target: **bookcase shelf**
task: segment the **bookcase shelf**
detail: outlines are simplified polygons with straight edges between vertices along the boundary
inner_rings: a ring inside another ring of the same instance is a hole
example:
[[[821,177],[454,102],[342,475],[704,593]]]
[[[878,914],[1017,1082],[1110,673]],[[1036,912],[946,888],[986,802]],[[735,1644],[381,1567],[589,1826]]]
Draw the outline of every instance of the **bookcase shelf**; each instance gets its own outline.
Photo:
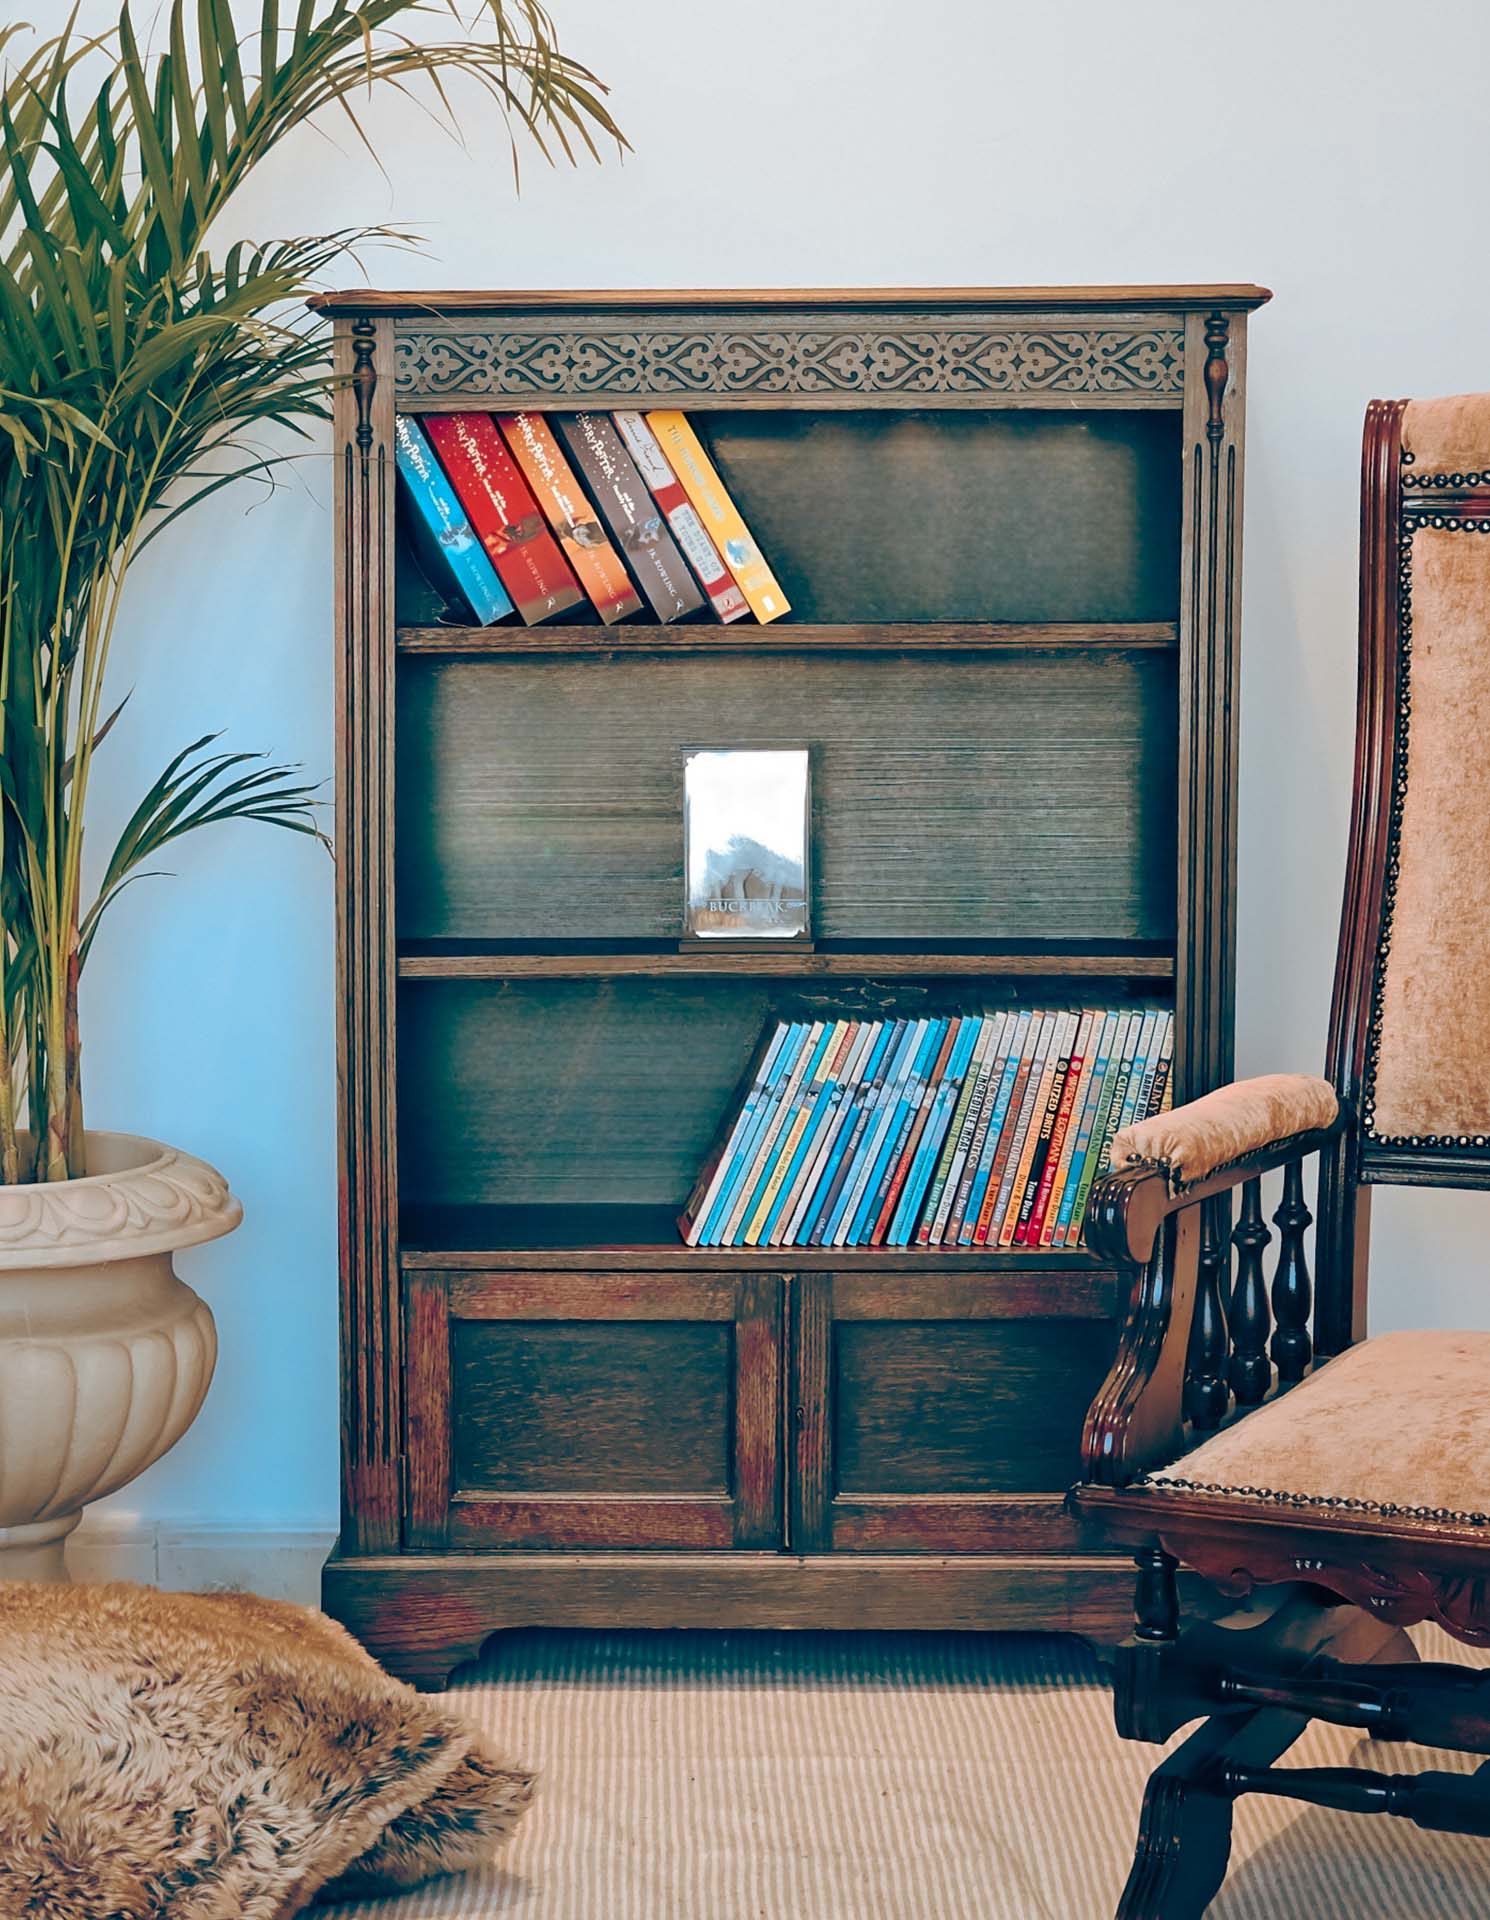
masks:
[[[742,620],[725,627],[694,623],[673,626],[632,623],[516,627],[406,626],[398,628],[397,647],[402,656],[488,656],[638,653],[947,652],[959,653],[1118,652],[1178,649],[1177,622],[1086,623],[993,623],[941,621],[845,624],[794,623],[787,620],[764,626]]]
[[[1245,328],[1262,289],[1219,287],[335,296],[337,587],[342,708],[337,771],[343,1526],[323,1600],[393,1671],[429,1684],[504,1626],[852,1626],[871,1585],[879,1625],[1071,1628],[1118,1638],[1130,1621],[1130,1571],[1066,1510],[1083,1420],[1109,1371],[1132,1280],[1084,1249],[689,1249],[675,1220],[766,1022],[1064,1008],[1173,1008],[1176,1100],[1228,1079],[1232,1065],[1236,747]],[[398,414],[685,409],[793,609],[777,623],[451,625],[395,513]],[[683,945],[682,761],[686,748],[786,746],[811,749],[811,947]]]
[[[779,979],[878,979],[942,977],[972,981],[1001,979],[1171,981],[1176,970],[1173,954],[1142,952],[1131,946],[1108,949],[960,949],[951,946],[925,950],[717,947],[552,951],[519,951],[503,945],[432,939],[403,943],[397,958],[401,980],[487,980],[733,977]]]
[[[662,1272],[767,1271],[895,1272],[931,1270],[986,1277],[1006,1285],[1006,1276],[1019,1276],[1033,1287],[1043,1273],[1077,1276],[1084,1298],[1113,1309],[1116,1275],[1089,1249],[1059,1250],[790,1249],[694,1249],[681,1244],[671,1208],[618,1204],[605,1206],[468,1206],[408,1208],[401,1222],[401,1263],[406,1270],[480,1270],[502,1266],[521,1269]]]

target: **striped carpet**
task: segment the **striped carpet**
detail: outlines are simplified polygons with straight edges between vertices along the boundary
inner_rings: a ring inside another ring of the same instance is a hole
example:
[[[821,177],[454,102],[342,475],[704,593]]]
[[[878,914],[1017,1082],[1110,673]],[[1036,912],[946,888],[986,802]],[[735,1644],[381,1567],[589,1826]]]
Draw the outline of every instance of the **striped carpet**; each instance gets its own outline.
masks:
[[[350,1920],[851,1920],[1109,1920],[1127,1868],[1141,1792],[1155,1752],[1115,1739],[1101,1667],[1082,1644],[1053,1636],[534,1634],[511,1635],[456,1680],[459,1702],[514,1754],[541,1768],[540,1796],[500,1870],[387,1901],[321,1910]],[[1231,1875],[1213,1920],[1467,1920],[1490,1913],[1490,1843],[1421,1835],[1405,1821],[1335,1815],[1249,1798],[1239,1809]],[[1363,1743],[1346,1731],[1314,1727],[1289,1758],[1300,1764],[1359,1764],[1406,1770],[1428,1763],[1422,1752]],[[1427,1657],[1464,1657],[1439,1636],[1421,1636]],[[1443,1755],[1431,1763],[1468,1770],[1468,1759]]]

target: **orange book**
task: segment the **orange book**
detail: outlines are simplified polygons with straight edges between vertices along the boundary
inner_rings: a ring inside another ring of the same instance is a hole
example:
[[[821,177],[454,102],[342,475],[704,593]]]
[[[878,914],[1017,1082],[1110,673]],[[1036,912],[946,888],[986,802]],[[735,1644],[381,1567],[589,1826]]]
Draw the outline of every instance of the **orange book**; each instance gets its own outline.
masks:
[[[650,411],[645,417],[666,458],[759,622],[767,623],[790,611],[788,600],[752,538],[743,519],[686,415],[679,410]]]
[[[607,626],[640,610],[642,603],[616,550],[605,534],[593,509],[543,417],[531,412],[498,416],[498,426],[561,545],[573,571]]]

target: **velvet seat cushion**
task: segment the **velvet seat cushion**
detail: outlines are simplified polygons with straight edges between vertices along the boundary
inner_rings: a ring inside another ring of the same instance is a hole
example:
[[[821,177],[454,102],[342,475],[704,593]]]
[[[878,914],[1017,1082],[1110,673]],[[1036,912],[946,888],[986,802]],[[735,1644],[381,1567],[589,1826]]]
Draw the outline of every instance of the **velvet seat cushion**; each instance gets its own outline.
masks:
[[[1264,1405],[1140,1483],[1148,1489],[1208,1493],[1224,1501],[1359,1511],[1364,1525],[1395,1518],[1490,1526],[1490,1332],[1404,1331],[1381,1335],[1344,1351],[1283,1396]]]

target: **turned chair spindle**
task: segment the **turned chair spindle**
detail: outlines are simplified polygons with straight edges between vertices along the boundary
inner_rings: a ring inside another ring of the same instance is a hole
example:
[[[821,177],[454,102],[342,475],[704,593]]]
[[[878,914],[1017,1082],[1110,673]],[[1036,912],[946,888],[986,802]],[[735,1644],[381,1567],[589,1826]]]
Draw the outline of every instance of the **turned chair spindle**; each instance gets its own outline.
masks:
[[[1219,1427],[1230,1406],[1231,1390],[1228,1374],[1229,1337],[1222,1277],[1228,1249],[1224,1236],[1224,1224],[1215,1205],[1206,1207],[1198,1265],[1196,1299],[1188,1349],[1183,1414],[1197,1432],[1212,1432]]]
[[[1260,1179],[1254,1178],[1243,1183],[1240,1218],[1230,1238],[1237,1251],[1237,1267],[1229,1314],[1231,1341],[1230,1384],[1239,1408],[1255,1406],[1266,1397],[1273,1378],[1268,1353],[1270,1313],[1263,1257],[1272,1235],[1262,1216]]]
[[[1294,1159],[1284,1168],[1282,1200],[1273,1218],[1279,1232],[1279,1250],[1271,1294],[1275,1328],[1269,1349],[1277,1370],[1280,1389],[1303,1379],[1313,1358],[1310,1325],[1312,1294],[1305,1239],[1313,1217],[1304,1197],[1302,1162]]]

